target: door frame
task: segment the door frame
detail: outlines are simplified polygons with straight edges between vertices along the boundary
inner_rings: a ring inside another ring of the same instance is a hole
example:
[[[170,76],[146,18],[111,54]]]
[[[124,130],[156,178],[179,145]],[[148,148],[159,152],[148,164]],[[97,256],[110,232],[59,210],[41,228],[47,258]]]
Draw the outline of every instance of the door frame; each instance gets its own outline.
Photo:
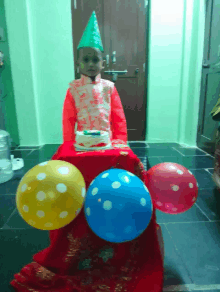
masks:
[[[199,115],[197,131],[197,135],[196,144],[197,146],[211,155],[214,155],[215,147],[215,134],[212,140],[208,141],[208,137],[207,139],[203,136],[202,135],[204,128],[204,115],[205,107],[206,95],[208,83],[208,79],[207,79],[210,68],[204,65],[206,62],[209,63],[208,61],[210,57],[210,43],[211,33],[210,33],[212,22],[212,16],[213,12],[214,0],[206,0],[206,7],[205,26],[204,45],[203,60],[203,64],[201,82],[200,98],[199,107]],[[218,127],[217,122],[216,124],[216,132]]]

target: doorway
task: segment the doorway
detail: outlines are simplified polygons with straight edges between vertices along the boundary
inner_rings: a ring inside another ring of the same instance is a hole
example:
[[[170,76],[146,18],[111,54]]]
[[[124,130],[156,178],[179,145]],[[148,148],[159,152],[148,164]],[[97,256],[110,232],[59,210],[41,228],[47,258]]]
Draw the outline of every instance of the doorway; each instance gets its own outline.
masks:
[[[103,79],[110,80],[114,82],[120,96],[126,117],[128,132],[128,141],[145,141],[146,137],[146,116],[147,94],[148,55],[149,25],[149,1],[145,0],[113,0],[109,1],[95,0],[72,0],[71,4],[73,37],[74,59],[76,62],[77,54],[77,47],[84,30],[93,11],[95,10],[98,21],[104,49],[104,53],[106,61],[106,65],[101,74]],[[80,76],[75,67],[75,77],[77,80]]]
[[[202,76],[201,87],[200,102],[199,117],[197,137],[197,146],[212,155],[214,155],[215,147],[215,134],[217,130],[219,123],[213,120],[210,114],[211,111],[217,102],[220,92],[220,35],[219,31],[220,19],[220,0],[206,0],[206,10],[205,31],[204,50],[203,61]]]

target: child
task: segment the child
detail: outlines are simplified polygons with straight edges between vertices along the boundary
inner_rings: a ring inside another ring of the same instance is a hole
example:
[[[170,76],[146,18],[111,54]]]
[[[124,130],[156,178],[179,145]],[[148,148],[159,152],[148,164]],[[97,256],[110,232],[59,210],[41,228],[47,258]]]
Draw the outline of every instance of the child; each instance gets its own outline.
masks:
[[[119,95],[113,82],[102,79],[100,73],[104,67],[104,63],[102,56],[103,48],[95,13],[93,12],[86,29],[81,39],[78,49],[78,54],[79,58],[76,63],[79,67],[81,75],[81,79],[73,81],[68,89],[64,103],[63,112],[63,141],[75,141],[75,128],[77,122],[77,131],[92,130],[100,130],[108,132],[113,145],[116,144],[127,144],[127,129],[125,116]]]
[[[24,292],[30,291],[39,292],[49,291],[56,292],[162,292],[163,285],[163,241],[161,231],[156,222],[155,208],[153,208],[152,218],[147,228],[139,237],[132,241],[117,244],[108,242],[95,235],[89,227],[83,211],[68,225],[57,230],[50,231],[50,246],[34,255],[34,262],[27,265],[17,274],[11,284],[17,291]],[[83,174],[87,187],[96,176],[105,170],[117,165],[117,167],[131,172],[138,176],[146,185],[146,176],[142,163],[126,145],[127,141],[127,133],[126,122],[120,99],[113,83],[100,78],[100,72],[103,67],[103,63],[101,54],[102,48],[99,37],[96,18],[94,11],[91,18],[93,25],[89,22],[88,26],[96,29],[91,40],[86,29],[86,46],[83,37],[81,41],[78,64],[82,75],[81,79],[72,82],[65,98],[63,114],[63,126],[64,142],[52,159],[59,160],[65,160],[75,165]],[[83,153],[78,153],[74,150],[73,143],[75,139],[75,122],[79,130],[95,129],[108,131],[115,149],[120,143],[125,148],[108,150],[106,154],[100,151]],[[119,162],[115,164],[116,158]]]

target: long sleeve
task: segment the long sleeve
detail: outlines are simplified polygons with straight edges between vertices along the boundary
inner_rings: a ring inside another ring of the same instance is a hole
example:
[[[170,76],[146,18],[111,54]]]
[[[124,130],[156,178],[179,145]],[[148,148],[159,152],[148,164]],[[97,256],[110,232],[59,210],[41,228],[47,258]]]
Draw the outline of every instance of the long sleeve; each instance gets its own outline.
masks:
[[[69,141],[75,141],[75,127],[77,119],[77,114],[74,100],[70,91],[70,89],[68,89],[66,95],[63,107],[63,118],[62,116],[63,124],[63,140],[64,142]]]
[[[111,97],[111,121],[112,139],[115,140],[121,140],[127,144],[127,125],[125,116],[122,104],[119,95],[115,86],[114,87]]]

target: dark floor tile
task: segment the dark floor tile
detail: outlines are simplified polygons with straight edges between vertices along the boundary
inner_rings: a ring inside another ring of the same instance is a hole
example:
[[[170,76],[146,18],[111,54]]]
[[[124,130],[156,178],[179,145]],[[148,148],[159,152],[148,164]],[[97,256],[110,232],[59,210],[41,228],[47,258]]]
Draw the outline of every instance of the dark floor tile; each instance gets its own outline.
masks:
[[[0,195],[5,194],[15,194],[20,181],[23,176],[31,169],[35,166],[40,163],[38,160],[32,160],[24,159],[24,167],[21,169],[14,171],[14,175],[12,179],[2,184],[0,184]]]
[[[214,172],[214,168],[209,168],[207,169],[210,174],[213,174]]]
[[[0,198],[0,228],[2,228],[4,224],[5,224],[15,208],[16,207],[15,198],[13,195],[1,195]]]
[[[13,213],[11,217],[9,219],[4,225],[2,228],[3,229],[33,229],[33,227],[28,224],[20,215],[16,206],[16,210]]]
[[[208,156],[191,156],[193,157],[187,156],[170,156],[168,157],[159,157],[160,161],[163,162],[173,162],[182,165],[188,169],[196,169],[209,168],[213,168],[214,163],[214,159],[212,157]]]
[[[15,171],[14,172],[14,179],[19,179],[23,177],[25,173],[26,173],[35,166],[41,162],[37,159],[24,159],[24,167]]]
[[[168,214],[163,212],[159,210],[156,210],[157,222],[158,224],[165,223],[171,223],[192,222],[205,221],[209,221],[205,213],[204,213],[194,204],[190,209],[183,213],[177,214],[178,215]]]
[[[171,148],[163,148],[159,149],[149,148],[134,148],[133,151],[137,156],[141,156],[141,157],[145,156],[152,157],[156,157],[163,156],[161,157],[168,156],[177,156],[182,157],[182,155],[173,149]]]
[[[144,147],[145,148],[149,147],[147,143],[143,142],[130,142],[128,143],[131,149],[132,148],[140,148]]]
[[[1,185],[0,183],[0,196],[3,195],[7,194],[6,193],[6,183],[2,183]]]
[[[195,177],[198,183],[199,187],[199,189],[211,189],[215,188],[215,184],[210,173],[204,169],[199,169],[195,170],[191,169],[190,170]]]
[[[199,190],[198,197],[196,203],[197,206],[207,215],[210,220],[220,220],[220,193],[216,188],[212,189],[205,189]]]
[[[6,193],[7,194],[16,194],[17,189],[19,184],[22,177],[15,177],[9,181],[5,183]]]
[[[156,149],[160,150],[169,149],[173,147],[180,147],[180,145],[176,143],[148,143],[150,149]]]
[[[180,256],[179,252],[177,252],[173,243],[172,237],[171,237],[166,228],[165,225],[161,225],[162,232],[164,243],[165,252],[164,265],[164,286],[173,285],[193,284],[192,283],[189,274],[185,265]]]
[[[1,258],[0,273],[1,277],[0,286],[2,292],[14,291],[13,289],[11,290],[10,282],[14,279],[14,274],[19,273],[22,268],[33,261],[32,256],[43,249],[49,246],[49,237],[48,231],[43,231],[35,229],[29,230],[4,230],[0,229],[0,242]]]
[[[185,148],[177,147],[173,147],[173,149],[181,153],[182,155],[187,156],[205,156],[208,154],[199,149],[195,148]]]
[[[11,151],[11,155],[14,155],[14,158],[21,158],[25,159],[33,150],[13,150],[15,151]]]
[[[56,152],[60,145],[58,144],[46,144],[48,145],[44,145],[41,149],[33,151],[30,155],[27,156],[28,161],[29,160],[31,159],[38,160],[39,162],[43,162],[46,161],[51,160],[52,157]]]
[[[220,222],[199,222],[201,223],[187,224],[167,224],[166,226],[174,243],[176,248],[179,252],[183,261],[189,272],[191,277],[194,284],[199,285],[219,284],[220,256]]]
[[[148,157],[148,159],[149,169],[154,166],[161,163],[160,159],[157,157]]]
[[[43,145],[41,146],[18,146],[16,149],[22,150],[20,149],[25,150],[34,150],[39,149],[43,147]]]

